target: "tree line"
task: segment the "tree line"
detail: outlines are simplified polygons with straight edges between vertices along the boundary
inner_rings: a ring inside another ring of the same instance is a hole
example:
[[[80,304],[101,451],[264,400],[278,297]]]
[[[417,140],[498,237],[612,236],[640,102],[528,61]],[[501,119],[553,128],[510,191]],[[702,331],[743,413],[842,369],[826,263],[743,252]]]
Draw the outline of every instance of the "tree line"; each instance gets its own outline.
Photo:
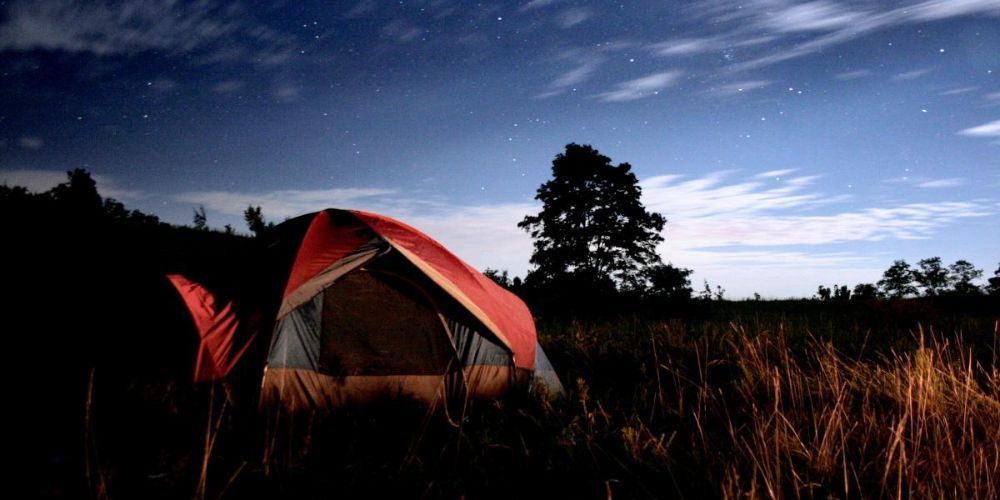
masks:
[[[983,287],[973,282],[983,277],[984,271],[963,258],[945,267],[940,256],[921,259],[914,268],[904,260],[896,260],[883,274],[877,284],[865,283],[856,285],[852,291],[845,285],[830,288],[820,285],[815,297],[821,300],[869,300],[890,298],[952,296],[1000,295],[1000,265]]]

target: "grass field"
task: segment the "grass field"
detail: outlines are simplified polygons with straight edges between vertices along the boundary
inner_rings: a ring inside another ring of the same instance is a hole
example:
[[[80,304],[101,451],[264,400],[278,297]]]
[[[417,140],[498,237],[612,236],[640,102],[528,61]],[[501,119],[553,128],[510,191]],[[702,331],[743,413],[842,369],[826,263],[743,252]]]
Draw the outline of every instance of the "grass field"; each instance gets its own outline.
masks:
[[[837,304],[804,301],[695,304],[684,312],[584,322],[541,321],[540,338],[568,390],[565,398],[551,402],[536,395],[470,403],[458,427],[424,408],[393,402],[316,419],[303,419],[276,439],[267,440],[251,391],[233,384],[197,386],[175,381],[136,379],[125,374],[90,372],[83,418],[86,432],[82,482],[66,478],[54,492],[81,492],[108,498],[393,497],[418,498],[633,498],[916,497],[995,498],[1000,496],[1000,325],[994,303],[985,299],[974,304],[919,301]]]

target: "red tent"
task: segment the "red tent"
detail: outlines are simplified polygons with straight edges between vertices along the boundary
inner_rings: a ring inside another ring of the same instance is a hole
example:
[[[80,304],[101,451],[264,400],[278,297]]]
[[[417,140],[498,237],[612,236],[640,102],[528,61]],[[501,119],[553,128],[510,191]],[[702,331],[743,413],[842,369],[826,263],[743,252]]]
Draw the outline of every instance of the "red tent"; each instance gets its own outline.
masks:
[[[397,220],[367,212],[329,209],[288,221],[274,233],[281,235],[275,245],[295,248],[276,319],[262,387],[262,402],[278,402],[288,408],[329,408],[385,397],[405,397],[433,403],[452,397],[492,397],[539,379],[554,393],[563,390],[537,342],[534,320],[524,302],[461,260],[427,235]]]

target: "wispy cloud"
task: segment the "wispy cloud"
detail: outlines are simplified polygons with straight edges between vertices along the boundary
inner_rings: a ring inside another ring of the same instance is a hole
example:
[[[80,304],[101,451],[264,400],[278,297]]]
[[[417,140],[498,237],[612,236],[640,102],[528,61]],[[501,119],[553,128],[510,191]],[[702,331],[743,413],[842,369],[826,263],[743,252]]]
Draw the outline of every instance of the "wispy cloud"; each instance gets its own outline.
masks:
[[[55,170],[27,169],[13,169],[11,170],[0,170],[0,185],[24,187],[32,192],[39,193],[47,191],[68,180],[66,172]],[[141,191],[124,187],[112,177],[92,173],[91,177],[96,181],[100,195],[121,200],[135,200],[143,197],[143,192]]]
[[[563,88],[572,86],[583,82],[590,78],[590,77],[600,65],[603,59],[594,59],[585,61],[578,66],[564,73],[556,78],[552,83],[552,87],[557,88]]]
[[[557,2],[557,0],[530,0],[530,1],[521,6],[518,10],[521,12],[532,10],[539,8],[548,6],[553,4]]]
[[[912,176],[908,175],[889,179],[884,182],[895,184],[905,184],[919,188],[945,188],[962,186],[967,183],[966,179],[957,177],[947,178],[939,178],[937,179],[924,176]]]
[[[281,190],[261,193],[216,191],[198,191],[181,193],[173,198],[177,201],[200,205],[223,214],[234,215],[241,215],[249,205],[260,205],[265,213],[276,218],[287,218],[329,207],[356,207],[360,204],[369,203],[395,193],[395,190],[376,188],[336,188],[320,190]]]
[[[962,186],[966,183],[964,179],[960,178],[947,178],[943,179],[935,179],[918,182],[916,187],[927,188],[946,188]]]
[[[227,79],[219,82],[212,87],[212,91],[216,93],[230,93],[242,90],[245,86],[245,82],[237,79]]]
[[[130,55],[153,51],[179,56],[195,55],[197,61],[212,62],[232,59],[265,60],[287,52],[295,39],[262,25],[250,22],[239,4],[202,0],[190,2],[153,2],[141,0],[99,0],[84,2],[44,2],[15,0],[10,2],[4,21],[0,26],[0,52],[41,50],[92,54],[97,56]]]
[[[727,182],[724,174],[719,173],[692,179],[677,176],[660,176],[643,181],[643,200],[650,209],[669,215],[668,236],[678,242],[674,246],[687,249],[759,246],[821,245],[833,243],[927,238],[958,219],[991,215],[995,211],[988,203],[981,201],[914,203],[891,207],[875,207],[838,212],[829,210],[831,199],[814,188],[814,176],[790,177],[779,184],[770,184],[755,180]],[[824,214],[816,214],[814,208],[827,206]]]
[[[724,45],[723,39],[719,38],[686,38],[656,43],[649,47],[654,53],[664,56],[677,56],[697,54],[721,49]]]
[[[600,94],[597,97],[606,102],[622,102],[640,99],[656,95],[662,90],[675,84],[682,74],[680,71],[666,71],[627,81],[617,84],[614,89]]]
[[[384,26],[380,31],[381,36],[401,44],[409,43],[415,41],[424,33],[424,29],[408,21],[401,19],[395,19]]]
[[[552,65],[564,66],[568,64],[569,68],[556,75],[546,90],[537,95],[536,98],[547,98],[562,94],[568,90],[582,84],[587,81],[608,61],[610,54],[630,48],[632,44],[628,42],[605,42],[593,47],[564,49],[549,57],[548,63]]]
[[[837,199],[819,191],[814,176],[789,176],[789,168],[762,173],[745,180],[731,180],[731,174],[716,173],[695,177],[673,175],[650,178],[643,182],[643,202],[650,209],[664,214],[669,218],[660,254],[678,265],[695,269],[695,284],[704,278],[714,285],[720,283],[735,296],[747,296],[758,290],[772,290],[787,296],[808,295],[816,284],[873,282],[893,255],[877,256],[864,249],[881,241],[927,239],[962,219],[994,216],[999,209],[996,203],[984,200],[900,204],[893,206],[874,206],[837,210]],[[782,182],[764,182],[771,175],[782,178]],[[851,244],[850,251],[841,250],[844,244]]]
[[[25,149],[36,150],[41,148],[45,144],[42,138],[35,136],[23,136],[18,139],[18,143],[21,147]]]
[[[931,21],[978,13],[990,13],[996,17],[1000,11],[1000,1],[994,0],[930,0],[918,3],[910,8],[908,14],[912,19],[924,21]]]
[[[1000,120],[996,120],[991,122],[977,126],[964,129],[958,132],[959,135],[974,137],[1000,137]]]
[[[274,86],[272,93],[275,101],[283,103],[293,102],[299,99],[301,91],[301,88],[296,84],[288,82],[283,82]]]
[[[375,0],[359,0],[355,5],[344,14],[345,17],[351,19],[356,19],[374,11],[377,6]]]
[[[774,81],[766,80],[749,80],[745,81],[725,84],[717,86],[708,91],[710,93],[722,96],[729,96],[738,95],[765,88],[771,85]]]
[[[866,13],[852,11],[831,2],[820,0],[788,6],[764,17],[762,22],[764,26],[778,32],[825,31],[844,28],[855,22]]]
[[[0,170],[0,184],[6,185],[10,187],[19,186],[24,187],[33,192],[44,192],[67,180],[66,172],[46,170],[20,169],[18,170]]]
[[[705,11],[714,21],[725,24],[739,23],[738,33],[746,31],[745,25],[755,22],[761,31],[782,36],[781,41],[793,42],[791,46],[777,46],[770,53],[730,66],[735,71],[755,69],[808,55],[895,26],[936,21],[967,15],[996,15],[1000,10],[1000,0],[930,0],[880,9],[877,4],[869,4],[863,9],[851,9],[832,2],[818,1],[801,4],[775,7],[776,2],[764,1],[746,3],[726,0],[718,3],[716,7]],[[802,41],[795,37],[808,36],[814,33],[817,35]]]
[[[555,19],[560,28],[567,29],[582,23],[593,17],[594,14],[592,10],[580,7],[575,7],[563,11],[558,14]]]
[[[686,56],[737,48],[750,47],[765,44],[778,38],[771,35],[746,36],[742,31],[719,36],[695,38],[683,38],[654,43],[646,47],[655,54],[662,56]]]
[[[980,87],[974,86],[967,87],[963,87],[951,89],[942,92],[938,95],[944,96],[948,96],[964,94],[970,92],[977,90]]]
[[[754,176],[755,178],[766,179],[771,179],[783,177],[798,171],[798,169],[794,168],[790,168],[786,169],[779,169],[771,170],[759,173]]]
[[[892,80],[897,81],[908,81],[917,79],[929,73],[929,69],[924,68],[900,73],[893,75]]]
[[[591,52],[579,50],[567,50],[557,55],[555,59],[559,61],[569,61],[572,65],[569,69],[557,75],[548,86],[546,90],[535,97],[539,98],[547,98],[562,94],[568,90],[589,80],[593,75],[606,61],[606,56],[599,52]]]
[[[0,28],[0,50],[59,50],[69,52],[90,52],[98,55],[127,54],[149,50],[163,50],[185,53],[198,49],[238,30],[238,23],[230,17],[217,12],[205,3],[163,3],[134,1],[130,2],[13,2],[9,7],[7,20]]]

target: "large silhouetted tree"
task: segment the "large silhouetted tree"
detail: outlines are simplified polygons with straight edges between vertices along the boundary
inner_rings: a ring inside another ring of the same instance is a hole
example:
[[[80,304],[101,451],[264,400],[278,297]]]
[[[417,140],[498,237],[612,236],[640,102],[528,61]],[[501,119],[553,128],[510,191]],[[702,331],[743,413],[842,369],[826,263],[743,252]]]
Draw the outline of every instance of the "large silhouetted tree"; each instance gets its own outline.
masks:
[[[648,212],[640,201],[641,190],[628,162],[613,165],[610,159],[588,145],[569,144],[552,160],[552,178],[540,187],[535,198],[543,203],[543,209],[536,215],[527,216],[517,225],[534,237],[534,251],[530,261],[537,267],[529,274],[529,280],[538,283],[554,282],[567,277],[576,282],[614,287],[639,281],[641,268],[661,261],[654,249],[663,239],[660,233],[666,221],[660,214]]]

